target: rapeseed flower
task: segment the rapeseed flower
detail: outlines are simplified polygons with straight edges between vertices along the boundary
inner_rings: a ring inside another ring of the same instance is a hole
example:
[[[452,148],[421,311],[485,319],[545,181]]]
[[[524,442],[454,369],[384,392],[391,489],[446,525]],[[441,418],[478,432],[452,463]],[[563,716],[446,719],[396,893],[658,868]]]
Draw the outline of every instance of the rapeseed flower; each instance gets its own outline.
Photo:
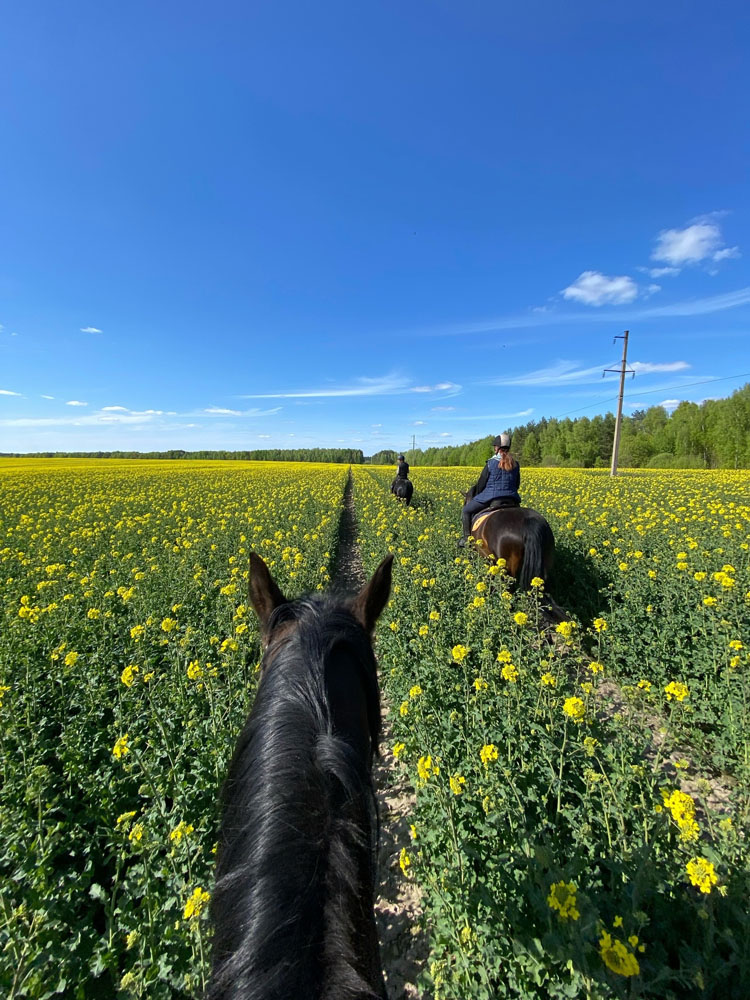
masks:
[[[578,920],[580,916],[577,906],[577,888],[575,883],[562,880],[551,885],[547,902],[550,909],[557,911],[560,920],[565,921],[569,919]]]
[[[209,893],[201,888],[197,887],[187,901],[184,908],[183,914],[183,918],[187,920],[197,919],[201,914],[205,906],[209,901],[210,897]]]
[[[680,702],[684,701],[689,695],[689,690],[686,685],[681,682],[677,682],[671,681],[664,689],[668,701],[672,701],[672,698]]]
[[[455,775],[450,777],[449,782],[452,793],[456,796],[460,796],[463,792],[463,787],[466,780],[464,776],[460,775]]]
[[[692,885],[698,887],[701,892],[705,894],[710,894],[713,886],[718,884],[718,880],[713,863],[702,857],[693,857],[686,865],[686,870]]]
[[[563,713],[568,716],[577,724],[583,723],[585,716],[585,705],[581,698],[574,696],[566,699],[563,705]]]
[[[600,955],[606,966],[616,974],[628,977],[639,974],[640,968],[636,957],[623,942],[612,938],[609,932],[604,931],[599,942]]]

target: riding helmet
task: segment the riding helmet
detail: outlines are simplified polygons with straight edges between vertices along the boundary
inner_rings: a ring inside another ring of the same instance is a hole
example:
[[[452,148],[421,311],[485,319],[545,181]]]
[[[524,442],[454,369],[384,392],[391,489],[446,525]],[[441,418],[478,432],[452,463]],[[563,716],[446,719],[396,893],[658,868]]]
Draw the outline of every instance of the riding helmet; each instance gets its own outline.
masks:
[[[493,439],[493,447],[505,448],[509,449],[511,445],[511,440],[510,435],[506,433],[502,433]]]

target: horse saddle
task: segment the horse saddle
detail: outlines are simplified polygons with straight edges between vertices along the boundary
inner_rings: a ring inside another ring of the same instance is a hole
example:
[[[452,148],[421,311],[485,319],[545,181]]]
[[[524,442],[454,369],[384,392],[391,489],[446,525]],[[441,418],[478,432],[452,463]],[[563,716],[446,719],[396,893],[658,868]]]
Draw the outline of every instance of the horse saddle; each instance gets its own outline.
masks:
[[[476,534],[477,531],[490,515],[501,509],[520,506],[518,502],[512,497],[501,497],[492,500],[488,507],[478,513],[473,520],[472,525],[472,534]]]

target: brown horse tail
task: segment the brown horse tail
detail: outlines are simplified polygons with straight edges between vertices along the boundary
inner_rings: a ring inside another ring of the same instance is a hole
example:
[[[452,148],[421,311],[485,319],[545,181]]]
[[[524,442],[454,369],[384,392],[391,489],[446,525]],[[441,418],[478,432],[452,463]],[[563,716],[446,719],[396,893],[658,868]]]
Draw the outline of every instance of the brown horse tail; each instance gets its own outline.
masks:
[[[533,577],[540,577],[546,581],[545,562],[546,555],[554,550],[554,537],[548,523],[542,518],[530,518],[525,522],[524,539],[524,555],[522,564],[518,577],[518,588],[523,591],[529,590]]]

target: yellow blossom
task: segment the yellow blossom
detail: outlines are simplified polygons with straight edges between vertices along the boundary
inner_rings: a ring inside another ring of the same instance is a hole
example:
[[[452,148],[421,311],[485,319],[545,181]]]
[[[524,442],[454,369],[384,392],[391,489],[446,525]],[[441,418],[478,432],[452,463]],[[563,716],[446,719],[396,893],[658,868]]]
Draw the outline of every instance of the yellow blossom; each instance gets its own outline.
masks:
[[[689,690],[686,685],[681,682],[671,681],[664,689],[668,701],[672,701],[672,698],[680,702],[684,701],[689,695]]]
[[[563,921],[569,919],[578,920],[580,916],[577,906],[577,888],[575,883],[562,880],[551,885],[547,902],[550,909],[557,911],[559,919]]]
[[[640,969],[639,964],[634,954],[629,950],[625,944],[617,939],[613,939],[609,933],[604,931],[599,942],[600,955],[606,966],[616,974],[628,977],[639,974]]]
[[[139,666],[131,664],[124,668],[121,674],[121,682],[128,687],[132,687],[135,681],[135,677],[139,670]]]
[[[585,703],[579,698],[574,696],[566,699],[563,705],[563,712],[573,720],[577,724],[583,723],[585,716]]]
[[[183,919],[197,919],[201,914],[205,906],[209,901],[210,897],[209,893],[201,888],[197,887],[187,901],[184,908],[183,915]]]
[[[686,865],[686,870],[690,879],[691,884],[699,888],[702,893],[708,894],[712,891],[712,887],[718,884],[718,880],[713,863],[702,857],[693,857]]]
[[[463,787],[465,783],[465,777],[460,775],[455,775],[450,777],[449,782],[451,791],[456,796],[463,794]]]

